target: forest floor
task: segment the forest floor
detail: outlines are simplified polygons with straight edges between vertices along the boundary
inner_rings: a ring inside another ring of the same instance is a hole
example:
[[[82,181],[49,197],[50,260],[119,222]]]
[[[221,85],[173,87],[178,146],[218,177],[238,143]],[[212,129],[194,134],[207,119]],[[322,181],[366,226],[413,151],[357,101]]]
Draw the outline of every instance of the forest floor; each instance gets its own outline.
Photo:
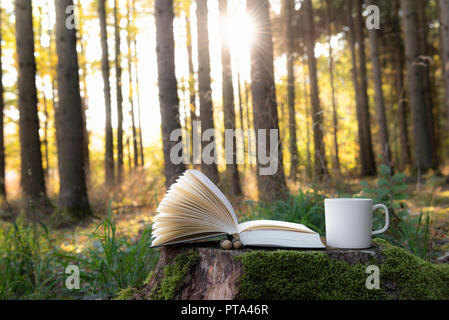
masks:
[[[164,186],[160,179],[155,178],[159,175],[140,170],[127,179],[120,190],[108,194],[103,188],[90,188],[95,190],[90,195],[96,218],[78,225],[55,230],[54,235],[63,250],[81,252],[88,244],[89,237],[96,228],[103,218],[107,217],[107,204],[110,200],[111,208],[111,216],[116,224],[116,233],[118,237],[125,236],[135,243],[139,239],[143,231],[151,225],[158,203],[163,195]],[[409,197],[405,202],[411,214],[416,216],[421,212],[430,216],[429,233],[431,250],[439,252],[436,256],[449,253],[449,185],[444,179],[449,173],[449,166],[443,172],[444,176],[429,175],[418,181],[415,179],[407,182],[407,193]],[[321,193],[326,197],[352,195],[359,193],[362,189],[360,178],[347,177],[338,181],[329,181],[324,189],[321,185],[299,182],[295,183],[289,182],[289,188],[294,195],[300,191],[314,193]],[[258,196],[251,190],[257,190],[257,182],[253,171],[250,167],[242,178],[245,182],[244,196],[240,198],[229,198],[237,213],[238,219],[250,216],[252,210],[249,204],[245,199],[254,199]],[[363,179],[371,186],[375,186],[376,178]],[[222,180],[220,186],[225,192],[227,182]],[[17,203],[12,201],[13,206]]]

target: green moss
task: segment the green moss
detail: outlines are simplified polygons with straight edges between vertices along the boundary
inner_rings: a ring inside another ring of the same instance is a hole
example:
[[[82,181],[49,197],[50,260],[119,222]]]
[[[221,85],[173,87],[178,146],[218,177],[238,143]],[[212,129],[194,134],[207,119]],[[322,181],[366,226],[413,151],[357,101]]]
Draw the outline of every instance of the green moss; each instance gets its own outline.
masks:
[[[129,300],[139,291],[135,288],[129,287],[125,289],[122,289],[118,292],[116,296],[113,300]]]
[[[198,259],[197,253],[193,252],[188,252],[177,255],[172,265],[167,265],[164,270],[164,275],[162,280],[158,284],[152,291],[150,295],[150,300],[167,300],[174,299],[177,292],[179,288],[186,276],[188,272],[196,263]]]
[[[250,299],[375,299],[449,299],[449,265],[434,265],[417,258],[401,248],[395,247],[383,240],[375,240],[381,247],[383,258],[379,261],[373,260],[366,264],[349,264],[345,262],[331,259],[326,253],[318,251],[290,251],[286,250],[250,252],[237,257],[243,264],[245,271],[239,279],[239,293],[241,298]],[[371,264],[380,267],[380,289],[367,290],[365,282],[367,278],[366,267]]]

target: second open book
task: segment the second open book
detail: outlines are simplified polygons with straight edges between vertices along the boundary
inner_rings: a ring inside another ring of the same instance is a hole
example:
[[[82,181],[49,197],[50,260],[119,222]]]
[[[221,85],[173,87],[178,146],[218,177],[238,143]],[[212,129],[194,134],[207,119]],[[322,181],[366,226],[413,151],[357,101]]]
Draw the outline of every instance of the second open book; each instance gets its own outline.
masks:
[[[187,170],[169,189],[157,208],[157,214],[154,219],[152,233],[152,246],[170,245],[223,235],[238,235],[243,245],[302,248],[324,248],[318,233],[301,224],[270,220],[258,220],[246,222],[239,224],[235,213],[229,201],[213,182],[198,170]]]

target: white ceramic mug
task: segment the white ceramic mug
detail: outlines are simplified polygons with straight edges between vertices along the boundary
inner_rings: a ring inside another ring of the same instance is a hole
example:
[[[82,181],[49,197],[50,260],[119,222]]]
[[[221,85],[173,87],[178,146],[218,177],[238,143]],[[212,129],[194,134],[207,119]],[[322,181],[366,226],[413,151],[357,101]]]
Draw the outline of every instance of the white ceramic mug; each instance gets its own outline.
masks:
[[[334,199],[325,199],[325,212],[326,238],[327,246],[339,248],[355,249],[370,248],[372,235],[383,233],[389,228],[389,215],[388,208],[382,204],[373,205],[373,199],[345,198],[336,198]],[[372,223],[373,211],[382,207],[385,211],[385,224],[383,228],[372,232]]]

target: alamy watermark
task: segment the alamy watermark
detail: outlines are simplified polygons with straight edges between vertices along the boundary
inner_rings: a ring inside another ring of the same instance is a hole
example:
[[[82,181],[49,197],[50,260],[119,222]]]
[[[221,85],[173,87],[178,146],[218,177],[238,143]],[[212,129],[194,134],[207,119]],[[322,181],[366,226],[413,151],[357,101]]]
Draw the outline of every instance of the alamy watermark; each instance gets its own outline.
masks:
[[[369,5],[365,8],[364,14],[366,17],[365,24],[367,29],[369,30],[376,29],[380,29],[380,10],[378,6],[374,5]]]
[[[223,138],[218,129],[206,129],[201,134],[201,121],[193,121],[193,125],[192,136],[187,130],[181,129],[177,129],[170,133],[170,142],[178,142],[170,149],[170,159],[173,164],[199,164],[203,163],[208,164],[245,164],[245,155],[248,164],[259,164],[259,175],[273,175],[278,171],[279,135],[279,129],[259,129],[257,130],[225,129],[223,142]],[[245,140],[248,140],[248,149],[244,151]],[[202,147],[203,141],[207,144]],[[269,145],[269,151],[266,149]],[[236,152],[234,156],[234,149]]]
[[[376,289],[380,289],[380,270],[378,266],[372,265],[370,265],[366,267],[366,273],[369,274],[365,282],[366,288],[370,290]]]
[[[79,290],[80,288],[80,271],[78,266],[74,265],[68,265],[65,270],[65,273],[69,275],[66,279],[65,284],[67,289],[72,290]]]

